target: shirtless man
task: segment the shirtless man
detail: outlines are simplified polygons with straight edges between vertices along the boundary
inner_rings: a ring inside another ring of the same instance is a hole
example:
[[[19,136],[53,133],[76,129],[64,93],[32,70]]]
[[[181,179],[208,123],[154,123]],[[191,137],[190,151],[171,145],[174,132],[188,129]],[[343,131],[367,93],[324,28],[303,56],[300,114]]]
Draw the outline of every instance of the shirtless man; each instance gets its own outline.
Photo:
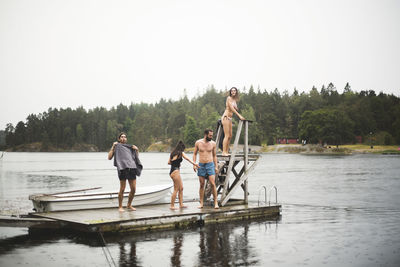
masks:
[[[212,142],[213,132],[211,129],[206,129],[204,132],[204,138],[196,141],[193,155],[193,162],[196,162],[197,153],[199,153],[199,162],[200,168],[194,165],[194,170],[198,174],[200,186],[199,193],[200,200],[200,204],[199,208],[203,208],[204,204],[205,183],[205,179],[208,179],[210,183],[212,188],[212,192],[214,200],[214,208],[217,209],[219,208],[218,204],[216,184],[215,183],[215,174],[218,173],[218,166],[216,154],[216,144],[213,140]]]

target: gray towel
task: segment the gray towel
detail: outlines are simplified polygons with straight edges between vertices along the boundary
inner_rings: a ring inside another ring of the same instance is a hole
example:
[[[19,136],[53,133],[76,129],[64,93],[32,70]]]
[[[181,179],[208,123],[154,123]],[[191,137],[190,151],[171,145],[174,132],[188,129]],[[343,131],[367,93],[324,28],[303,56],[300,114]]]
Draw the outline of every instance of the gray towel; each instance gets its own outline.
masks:
[[[129,168],[132,169],[136,169],[136,172],[137,176],[140,176],[142,171],[143,167],[139,159],[138,154],[136,150],[132,149],[132,145],[119,143],[115,145],[114,158],[114,165],[119,171],[123,169]]]

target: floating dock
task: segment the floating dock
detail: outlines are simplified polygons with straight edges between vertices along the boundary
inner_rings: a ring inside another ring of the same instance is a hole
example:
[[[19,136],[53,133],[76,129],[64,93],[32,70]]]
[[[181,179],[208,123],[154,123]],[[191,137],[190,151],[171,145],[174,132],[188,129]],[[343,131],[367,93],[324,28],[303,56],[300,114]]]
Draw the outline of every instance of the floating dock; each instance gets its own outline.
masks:
[[[141,232],[166,229],[177,229],[236,220],[249,220],[257,218],[271,218],[279,216],[281,209],[281,205],[277,204],[269,205],[260,205],[253,203],[244,204],[240,201],[231,200],[228,204],[215,210],[212,205],[199,209],[198,201],[184,202],[188,207],[183,209],[173,210],[169,209],[170,204],[160,204],[137,206],[137,211],[131,211],[119,212],[117,208],[98,209],[86,210],[65,211],[42,213],[34,213],[30,214],[31,218],[24,219],[30,222],[32,228],[57,229],[69,229],[84,232],[115,232],[132,231]],[[20,225],[23,222],[19,221]]]

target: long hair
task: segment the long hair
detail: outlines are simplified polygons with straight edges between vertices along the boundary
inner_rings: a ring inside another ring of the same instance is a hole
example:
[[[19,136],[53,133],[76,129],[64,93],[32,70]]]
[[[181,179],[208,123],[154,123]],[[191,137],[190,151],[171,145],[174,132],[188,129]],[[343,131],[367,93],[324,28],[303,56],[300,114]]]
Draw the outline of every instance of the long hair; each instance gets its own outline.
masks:
[[[125,132],[120,132],[118,136],[118,139],[117,139],[119,142],[120,137],[123,135],[127,136]]]
[[[183,141],[179,141],[173,151],[171,152],[170,156],[171,160],[176,154],[178,157],[178,158],[182,157],[182,153],[184,152],[185,148],[185,143],[184,145]]]
[[[236,102],[240,101],[239,100],[239,92],[237,88],[236,87],[232,87],[227,93],[227,95],[235,99]],[[232,95],[232,90],[236,90],[236,94],[234,98]]]

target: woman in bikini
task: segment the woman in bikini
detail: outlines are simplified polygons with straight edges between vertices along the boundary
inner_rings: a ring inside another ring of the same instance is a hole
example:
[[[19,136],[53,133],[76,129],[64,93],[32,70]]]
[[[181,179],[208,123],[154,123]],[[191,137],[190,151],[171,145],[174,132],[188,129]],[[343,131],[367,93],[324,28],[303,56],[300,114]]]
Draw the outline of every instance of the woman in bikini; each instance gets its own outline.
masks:
[[[221,119],[223,127],[224,132],[223,147],[222,155],[225,156],[229,155],[229,147],[232,136],[232,118],[234,112],[237,116],[238,116],[240,120],[245,120],[245,118],[241,115],[238,112],[237,102],[239,101],[239,93],[236,87],[232,87],[229,91],[229,96],[227,97],[226,104],[226,108],[223,114]]]
[[[183,185],[180,173],[180,165],[184,157],[184,159],[185,159],[198,168],[200,167],[199,165],[195,163],[187,157],[185,153],[184,154],[185,147],[184,143],[180,140],[177,145],[173,151],[171,153],[168,162],[169,165],[171,165],[170,173],[169,173],[171,178],[172,178],[174,185],[174,190],[171,197],[171,202],[170,207],[171,211],[176,209],[174,205],[176,197],[178,193],[180,209],[181,208],[185,208],[188,206],[183,205]]]

